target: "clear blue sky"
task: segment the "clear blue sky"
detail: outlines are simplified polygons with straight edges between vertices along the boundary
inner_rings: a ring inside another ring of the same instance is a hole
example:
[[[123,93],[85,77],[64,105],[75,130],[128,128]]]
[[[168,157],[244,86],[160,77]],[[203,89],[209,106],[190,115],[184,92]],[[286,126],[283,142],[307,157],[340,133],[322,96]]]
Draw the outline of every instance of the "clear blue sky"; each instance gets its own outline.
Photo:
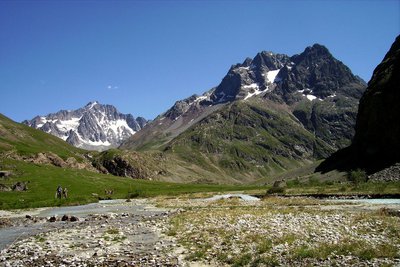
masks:
[[[302,52],[306,46],[318,43],[326,45],[333,55],[351,68],[353,72],[368,81],[374,68],[381,60],[400,31],[400,0],[332,1],[148,1],[0,1],[0,112],[13,119],[19,121],[63,109],[74,109],[82,106],[93,100],[114,105],[122,112],[151,119],[168,109],[176,101],[195,93],[200,94],[219,83],[231,65],[242,61],[247,57],[254,57],[257,52],[264,50],[291,55]]]

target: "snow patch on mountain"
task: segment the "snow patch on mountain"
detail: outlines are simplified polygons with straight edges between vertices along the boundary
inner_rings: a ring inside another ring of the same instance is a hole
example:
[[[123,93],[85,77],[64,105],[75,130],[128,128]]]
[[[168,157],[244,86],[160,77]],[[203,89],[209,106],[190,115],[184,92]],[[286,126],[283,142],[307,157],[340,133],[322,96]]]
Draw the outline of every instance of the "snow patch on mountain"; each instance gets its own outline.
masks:
[[[242,86],[242,88],[247,89],[251,89],[244,98],[244,100],[246,100],[251,97],[257,95],[258,95],[262,93],[266,91],[264,91],[260,90],[260,86],[256,83],[251,83],[253,84],[247,85]]]
[[[307,89],[298,90],[299,93],[303,93],[301,94],[309,100],[312,101],[316,99],[321,100],[319,101],[323,101],[323,99],[319,98],[311,93],[313,93],[313,90],[306,88]],[[331,97],[330,95],[329,97]]]
[[[267,73],[267,78],[270,83],[278,82],[279,81],[276,77],[280,71],[280,69],[275,70],[269,71]]]
[[[311,101],[315,99],[317,99],[317,97],[313,95],[308,94],[307,96],[306,94],[307,99],[309,99]]]
[[[77,117],[79,118],[72,118],[69,120],[56,120],[55,125],[56,123],[57,128],[61,131],[66,132],[71,130],[75,130],[78,128],[81,117]]]
[[[56,136],[66,141],[75,146],[87,149],[98,150],[103,150],[112,147],[117,147],[125,140],[136,133],[148,122],[142,118],[136,120],[132,115],[119,113],[115,107],[111,105],[103,105],[96,101],[88,103],[85,107],[75,110],[64,110],[44,116],[38,116],[29,121],[24,121],[25,124]]]

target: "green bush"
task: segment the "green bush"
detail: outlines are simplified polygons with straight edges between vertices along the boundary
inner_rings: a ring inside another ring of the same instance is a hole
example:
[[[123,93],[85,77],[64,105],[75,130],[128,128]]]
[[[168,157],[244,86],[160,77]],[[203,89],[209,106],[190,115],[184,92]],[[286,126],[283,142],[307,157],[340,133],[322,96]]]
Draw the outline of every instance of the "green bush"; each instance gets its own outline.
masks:
[[[143,194],[142,190],[138,189],[133,190],[135,191],[129,192],[128,193],[127,197],[128,199],[142,197],[143,195]]]
[[[283,187],[271,187],[271,188],[267,190],[267,194],[283,194],[285,192],[285,188]]]
[[[321,185],[321,181],[316,177],[312,176],[310,177],[309,177],[308,181],[308,185],[313,186],[317,186]]]
[[[367,180],[367,175],[365,171],[361,169],[355,169],[357,170],[353,170],[348,173],[348,180],[356,185],[360,184],[361,183],[365,183]]]
[[[296,187],[301,185],[300,180],[298,178],[291,180],[287,181],[287,187]]]

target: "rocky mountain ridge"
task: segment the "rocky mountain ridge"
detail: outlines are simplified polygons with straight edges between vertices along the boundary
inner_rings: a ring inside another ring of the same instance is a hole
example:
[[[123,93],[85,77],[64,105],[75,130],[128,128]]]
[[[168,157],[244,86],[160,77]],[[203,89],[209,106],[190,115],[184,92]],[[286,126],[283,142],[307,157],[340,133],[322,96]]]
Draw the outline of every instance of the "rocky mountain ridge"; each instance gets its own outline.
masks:
[[[63,110],[43,116],[37,116],[31,120],[27,120],[22,123],[56,136],[77,147],[93,150],[102,150],[119,146],[125,140],[141,129],[146,125],[147,120],[141,117],[135,118],[130,114],[121,114],[113,105],[104,105],[96,101],[88,103],[85,107],[75,110]]]
[[[358,102],[366,86],[365,82],[351,72],[349,68],[331,55],[328,49],[321,45],[317,44],[306,48],[300,55],[290,56],[268,52],[260,52],[252,59],[248,58],[242,63],[231,66],[219,85],[207,91],[201,96],[195,95],[177,102],[170,108],[121,145],[122,149],[163,151],[171,157],[187,162],[187,166],[199,166],[210,173],[232,177],[239,182],[251,182],[255,177],[259,178],[291,169],[327,157],[338,149],[348,146],[353,138],[356,119]]]
[[[165,144],[194,124],[224,106],[235,101],[249,101],[253,98],[267,99],[279,105],[285,106],[301,123],[304,127],[329,144],[335,149],[348,145],[353,136],[358,102],[366,86],[365,82],[351,73],[350,69],[332,56],[327,48],[318,44],[305,48],[303,53],[290,57],[286,55],[269,52],[260,52],[253,59],[247,58],[240,64],[233,65],[217,87],[211,89],[200,96],[194,95],[186,99],[178,101],[168,110],[159,116],[138,134],[123,143],[122,148],[142,149],[143,145],[146,149],[154,140],[158,144]]]

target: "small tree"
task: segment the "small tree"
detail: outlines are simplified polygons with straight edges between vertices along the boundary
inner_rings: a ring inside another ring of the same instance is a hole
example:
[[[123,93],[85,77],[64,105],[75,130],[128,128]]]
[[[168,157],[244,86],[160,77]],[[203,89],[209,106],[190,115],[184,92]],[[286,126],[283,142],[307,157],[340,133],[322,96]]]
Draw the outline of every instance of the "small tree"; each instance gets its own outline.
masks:
[[[353,170],[348,173],[348,180],[353,183],[357,186],[358,184],[363,183],[367,181],[367,175],[365,171],[361,169],[355,169],[357,170]]]

